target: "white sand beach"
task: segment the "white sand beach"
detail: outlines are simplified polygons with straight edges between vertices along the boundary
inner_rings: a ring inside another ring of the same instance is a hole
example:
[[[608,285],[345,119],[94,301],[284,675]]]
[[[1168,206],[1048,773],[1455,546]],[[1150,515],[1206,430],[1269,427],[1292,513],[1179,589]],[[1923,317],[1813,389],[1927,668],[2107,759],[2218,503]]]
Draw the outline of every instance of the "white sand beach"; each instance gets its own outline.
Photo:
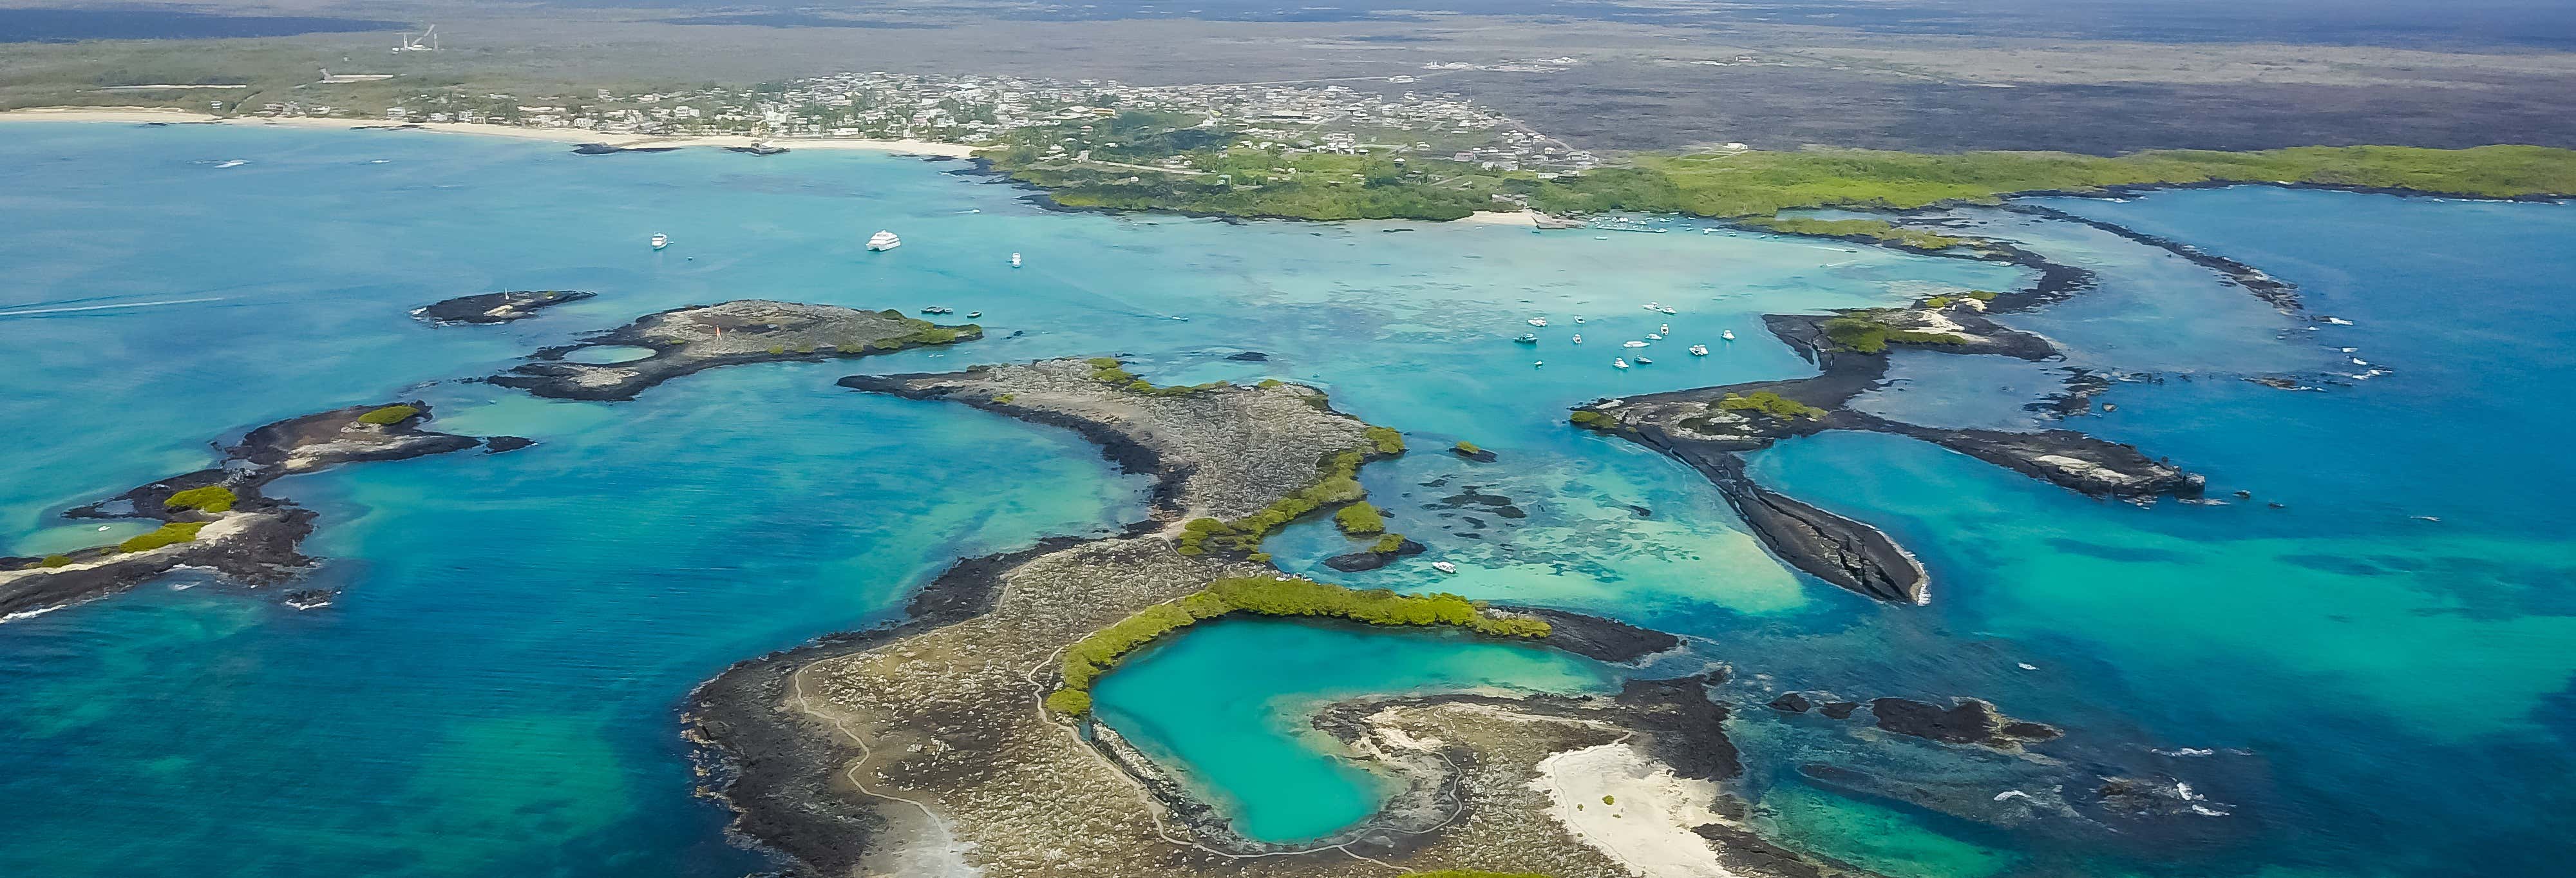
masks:
[[[670,136],[605,133],[579,128],[538,128],[480,123],[407,123],[358,119],[316,118],[229,118],[182,110],[138,107],[64,108],[23,109],[0,112],[0,121],[104,122],[111,123],[215,123],[233,125],[334,129],[370,128],[391,131],[421,131],[503,137],[573,144],[600,143],[623,148],[652,147],[748,147],[756,139],[745,136]],[[791,138],[767,138],[761,142],[790,149],[860,150],[955,158],[970,158],[976,148],[965,144],[910,140]]]
[[[1575,835],[1645,878],[1736,878],[1718,862],[1710,842],[1690,830],[1696,825],[1715,821],[1710,809],[1716,791],[1714,783],[1677,777],[1669,767],[1651,760],[1631,744],[1620,742],[1555,754],[1538,764],[1540,775],[1529,786],[1550,796],[1548,812]]]

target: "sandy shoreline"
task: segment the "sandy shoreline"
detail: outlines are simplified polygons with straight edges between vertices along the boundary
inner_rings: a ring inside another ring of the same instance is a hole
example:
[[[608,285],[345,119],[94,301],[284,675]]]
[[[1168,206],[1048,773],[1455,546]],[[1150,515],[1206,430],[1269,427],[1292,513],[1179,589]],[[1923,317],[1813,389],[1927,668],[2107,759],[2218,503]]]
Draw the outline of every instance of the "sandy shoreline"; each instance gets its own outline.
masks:
[[[755,138],[736,135],[708,136],[670,136],[606,133],[578,128],[536,128],[480,123],[400,123],[376,120],[323,118],[229,118],[182,110],[137,107],[103,108],[34,108],[0,112],[0,122],[21,121],[136,123],[196,123],[343,130],[362,128],[390,130],[412,130],[501,137],[572,144],[601,143],[623,148],[654,147],[749,147]],[[856,150],[969,159],[976,148],[962,144],[909,140],[770,138],[762,142],[789,149]]]

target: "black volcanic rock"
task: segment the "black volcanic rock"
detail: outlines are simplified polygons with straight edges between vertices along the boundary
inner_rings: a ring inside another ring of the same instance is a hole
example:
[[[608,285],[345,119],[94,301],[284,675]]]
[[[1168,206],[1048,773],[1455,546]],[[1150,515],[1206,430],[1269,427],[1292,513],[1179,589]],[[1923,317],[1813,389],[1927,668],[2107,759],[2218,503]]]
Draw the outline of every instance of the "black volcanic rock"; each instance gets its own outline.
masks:
[[[1799,692],[1786,693],[1771,701],[1768,706],[1776,710],[1792,713],[1804,713],[1813,707],[1813,702]]]

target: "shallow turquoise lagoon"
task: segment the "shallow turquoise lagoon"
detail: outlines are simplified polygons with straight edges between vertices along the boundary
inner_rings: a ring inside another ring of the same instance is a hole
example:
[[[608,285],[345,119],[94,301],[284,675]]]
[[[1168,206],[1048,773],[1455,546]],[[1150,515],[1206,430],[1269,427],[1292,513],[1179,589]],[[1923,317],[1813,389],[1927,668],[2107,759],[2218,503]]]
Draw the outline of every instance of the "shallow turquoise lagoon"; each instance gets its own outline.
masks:
[[[0,542],[61,545],[61,508],[213,460],[208,443],[282,416],[403,396],[432,401],[446,430],[534,437],[535,447],[350,468],[279,484],[323,513],[313,584],[345,589],[336,606],[302,613],[189,576],[0,627],[0,790],[16,830],[0,848],[0,874],[740,875],[762,864],[723,841],[721,810],[696,798],[673,710],[690,687],[735,660],[884,618],[949,559],[1114,527],[1141,514],[1140,487],[1072,436],[962,409],[841,392],[830,381],[853,371],[943,371],[987,361],[1117,353],[1158,382],[1281,377],[1323,385],[1342,409],[1407,432],[1416,451],[1362,475],[1395,525],[1462,569],[1446,578],[1418,562],[1334,580],[1580,609],[1704,637],[1698,653],[1736,667],[1729,699],[1800,688],[1925,697],[1972,693],[2075,730],[2070,756],[2192,746],[2221,752],[2170,769],[2235,807],[2221,842],[2147,852],[1971,826],[1798,784],[1797,761],[1855,757],[1846,743],[1784,733],[1739,710],[1756,816],[1802,846],[1906,874],[2436,875],[2526,870],[2563,848],[2571,663],[2563,455],[2567,307],[2576,207],[2475,204],[2246,188],[2051,204],[2197,244],[2301,283],[2313,310],[2355,322],[2311,330],[2130,244],[2060,222],[1996,229],[2105,273],[2104,299],[2161,309],[2157,321],[2029,316],[2096,366],[2164,378],[2116,386],[2117,413],[2073,421],[2254,491],[2257,502],[2218,507],[2101,505],[1913,442],[1833,434],[1764,453],[1759,472],[1791,493],[1886,526],[1936,571],[1931,608],[1880,608],[1791,573],[1765,555],[1698,476],[1652,453],[1564,428],[1563,407],[1600,396],[1807,374],[1811,367],[1757,331],[1758,313],[1894,303],[1925,292],[2023,284],[2020,270],[1751,235],[1553,233],[1429,223],[1245,223],[1047,213],[946,163],[859,154],[573,156],[559,146],[394,133],[13,123],[0,128],[0,385]],[[1544,653],[1445,638],[1249,623],[1220,625],[1157,649],[1103,683],[1103,714],[1258,834],[1319,836],[1365,813],[1379,789],[1367,774],[1314,749],[1301,716],[1316,700],[1356,691],[1603,686],[1602,670]],[[554,403],[456,379],[491,373],[529,351],[664,308],[743,297],[985,312],[986,342],[845,364],[748,366],[685,377],[623,404]],[[1907,362],[1888,404],[1929,420],[2016,427],[2040,373]],[[441,297],[508,289],[591,289],[602,295],[502,327],[427,327],[406,312]],[[2282,393],[2230,376],[2280,370],[2329,381],[2346,345],[2393,373],[2316,393]],[[1184,712],[1163,695],[1221,680],[1249,654],[1304,668]],[[1351,545],[1327,526],[1298,525],[1272,543],[1283,567],[1304,573]],[[1614,372],[1612,344],[1673,327],[1653,366]],[[1474,489],[1524,513],[1475,515],[1451,499]],[[872,256],[861,244],[878,227],[899,230],[907,246]],[[1463,438],[1503,456],[1477,465],[1440,451]]]
[[[1130,660],[1096,686],[1095,707],[1103,721],[1127,734],[1160,763],[1188,766],[1184,780],[1232,816],[1237,830],[1258,839],[1297,840],[1327,836],[1368,816],[1388,792],[1387,781],[1329,753],[1340,747],[1308,723],[1325,702],[1360,696],[1494,691],[1575,693],[1603,691],[1609,675],[1594,663],[1551,650],[1434,631],[1387,631],[1263,619],[1212,623]]]

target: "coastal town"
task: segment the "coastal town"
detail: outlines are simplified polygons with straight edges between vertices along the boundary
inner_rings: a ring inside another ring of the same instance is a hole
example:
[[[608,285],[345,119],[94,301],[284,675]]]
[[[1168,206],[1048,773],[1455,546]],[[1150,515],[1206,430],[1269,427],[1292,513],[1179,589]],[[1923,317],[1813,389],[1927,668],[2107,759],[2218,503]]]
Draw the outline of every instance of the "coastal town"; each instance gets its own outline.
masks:
[[[1108,80],[929,75],[868,72],[745,86],[630,92],[600,87],[585,95],[538,95],[446,88],[411,91],[380,112],[321,99],[266,102],[236,109],[243,115],[266,118],[380,118],[395,123],[472,123],[592,131],[605,135],[693,137],[733,135],[759,138],[917,140],[992,149],[1024,140],[1033,129],[1053,129],[1049,153],[1084,162],[1093,143],[1096,124],[1126,114],[1148,114],[1229,138],[1210,146],[1301,153],[1418,155],[1466,163],[1492,171],[1527,171],[1546,176],[1583,172],[1602,163],[1594,153],[1568,145],[1512,118],[1453,95],[1396,90],[1385,93],[1336,84],[1222,84],[1143,86]],[[1133,170],[1193,171],[1186,157],[1172,156]],[[1406,86],[1413,77],[1388,79],[1389,87]]]

